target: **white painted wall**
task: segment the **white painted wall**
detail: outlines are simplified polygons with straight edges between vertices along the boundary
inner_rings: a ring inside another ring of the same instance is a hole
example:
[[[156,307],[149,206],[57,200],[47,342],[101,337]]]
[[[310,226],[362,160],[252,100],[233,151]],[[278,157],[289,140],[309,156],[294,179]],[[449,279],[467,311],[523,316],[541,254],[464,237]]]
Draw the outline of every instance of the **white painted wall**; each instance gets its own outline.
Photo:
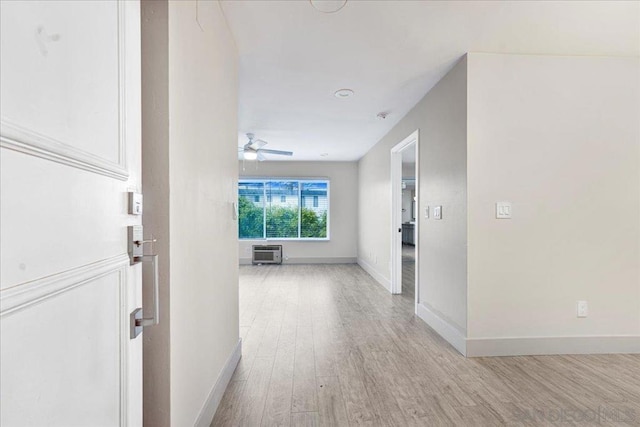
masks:
[[[358,166],[356,162],[309,162],[281,161],[245,162],[239,161],[239,176],[244,177],[289,177],[294,178],[317,177],[325,177],[330,179],[330,241],[288,241],[268,240],[268,243],[283,244],[283,255],[290,258],[283,263],[352,263],[356,261],[357,254],[358,176]],[[239,255],[241,263],[251,263],[251,245],[256,244],[265,244],[266,240],[239,240]]]
[[[469,275],[469,338],[544,337],[586,337],[635,336],[640,349],[640,72],[639,58],[561,57],[470,54],[468,92]],[[513,203],[513,220],[496,220],[494,203],[500,199]],[[588,300],[589,318],[577,319],[576,300]]]
[[[420,206],[418,218],[420,222],[420,303],[452,325],[463,335],[466,328],[466,107],[466,59],[463,58],[379,143],[359,161],[359,192],[358,245],[359,263],[387,288],[390,278],[391,218],[390,149],[416,130],[420,129]],[[424,220],[424,205],[443,205],[443,221]]]
[[[143,32],[146,28],[152,33],[143,38],[143,61],[147,61],[145,90],[145,149],[161,151],[145,159],[145,216],[160,226],[157,231],[148,226],[145,231],[169,242],[169,266],[164,265],[160,272],[171,285],[164,285],[162,296],[169,296],[169,311],[162,319],[165,325],[156,331],[161,337],[145,337],[145,346],[156,344],[163,353],[146,356],[158,358],[151,365],[155,378],[145,377],[145,387],[171,387],[155,394],[159,401],[153,406],[169,405],[154,419],[145,419],[145,424],[183,426],[209,423],[215,409],[217,392],[228,373],[228,363],[239,341],[238,316],[237,224],[232,218],[238,172],[237,163],[237,58],[235,46],[218,2],[198,2],[198,22],[196,22],[196,1],[163,2],[143,2]],[[157,65],[168,64],[168,77],[161,69],[155,76],[154,59],[146,56],[154,52],[160,55]],[[168,100],[163,86],[168,78]],[[158,250],[165,244],[161,240]]]

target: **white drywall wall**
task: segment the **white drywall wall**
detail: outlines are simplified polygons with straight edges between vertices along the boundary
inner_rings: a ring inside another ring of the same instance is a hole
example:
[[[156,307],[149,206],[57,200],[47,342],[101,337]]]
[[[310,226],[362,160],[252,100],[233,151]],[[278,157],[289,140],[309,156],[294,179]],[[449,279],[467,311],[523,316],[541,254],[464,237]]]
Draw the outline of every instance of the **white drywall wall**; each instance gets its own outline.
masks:
[[[237,157],[237,56],[235,46],[218,2],[169,1],[169,33],[170,165],[171,207],[170,212],[171,234],[171,383],[172,426],[193,425],[239,339],[238,312],[237,224],[232,218],[238,174]],[[199,19],[196,23],[196,5]]]
[[[468,108],[469,258],[469,338],[605,336],[640,336],[640,70],[638,58],[563,57],[469,54]],[[496,221],[494,203],[498,201],[511,201],[513,219]],[[588,300],[590,316],[581,319],[576,316],[576,300]]]
[[[283,255],[289,258],[285,263],[295,262],[299,263],[306,262],[316,263],[327,262],[354,262],[357,256],[358,174],[357,162],[285,162],[271,161],[257,162],[239,161],[239,176],[244,177],[288,177],[293,178],[322,177],[330,179],[330,241],[279,241],[271,238],[268,242],[283,245]],[[251,261],[251,246],[255,244],[264,244],[266,240],[239,240],[239,255],[241,263],[247,263]]]
[[[390,278],[391,200],[390,173],[390,149],[417,129],[420,131],[420,204],[417,218],[420,222],[419,250],[420,276],[420,302],[463,333],[466,328],[466,297],[467,293],[466,256],[466,61],[464,57],[381,141],[359,161],[359,181],[358,254],[360,261],[373,270],[373,275],[383,281]],[[424,207],[428,205],[441,205],[443,209],[443,220],[424,219]]]
[[[208,421],[201,417],[212,417],[220,391],[226,384],[217,380],[229,377],[229,360],[234,360],[239,341],[238,310],[237,224],[233,219],[233,203],[236,199],[237,166],[237,58],[235,45],[224,19],[218,2],[201,2],[189,1],[171,2],[142,2],[143,22],[143,127],[144,143],[143,185],[145,197],[145,232],[159,238],[157,249],[163,254],[160,266],[162,307],[161,324],[145,332],[145,426],[188,426]]]

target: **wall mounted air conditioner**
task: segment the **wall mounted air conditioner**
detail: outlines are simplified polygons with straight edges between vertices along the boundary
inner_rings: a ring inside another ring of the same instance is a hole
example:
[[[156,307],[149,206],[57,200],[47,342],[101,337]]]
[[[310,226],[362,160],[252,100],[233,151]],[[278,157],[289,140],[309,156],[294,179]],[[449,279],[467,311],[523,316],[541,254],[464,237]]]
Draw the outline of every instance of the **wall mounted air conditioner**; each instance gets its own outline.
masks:
[[[282,264],[282,245],[253,245],[252,258],[252,264]]]

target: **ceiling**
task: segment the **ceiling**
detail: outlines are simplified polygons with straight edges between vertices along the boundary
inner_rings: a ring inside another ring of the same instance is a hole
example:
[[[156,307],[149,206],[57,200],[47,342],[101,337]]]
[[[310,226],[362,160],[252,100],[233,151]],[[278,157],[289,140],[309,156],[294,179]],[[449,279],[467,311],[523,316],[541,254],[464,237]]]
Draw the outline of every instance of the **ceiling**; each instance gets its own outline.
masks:
[[[295,151],[292,157],[267,156],[269,160],[351,161],[359,159],[395,125],[466,52],[566,55],[640,56],[640,2],[472,1],[367,1],[349,0],[343,9],[334,14],[320,13],[306,0],[285,1],[221,1],[222,7],[239,50],[239,146],[246,142],[245,132],[252,132],[270,144],[265,148]],[[356,93],[348,99],[335,98],[334,91],[348,87]],[[375,115],[382,111],[390,113],[383,121]]]

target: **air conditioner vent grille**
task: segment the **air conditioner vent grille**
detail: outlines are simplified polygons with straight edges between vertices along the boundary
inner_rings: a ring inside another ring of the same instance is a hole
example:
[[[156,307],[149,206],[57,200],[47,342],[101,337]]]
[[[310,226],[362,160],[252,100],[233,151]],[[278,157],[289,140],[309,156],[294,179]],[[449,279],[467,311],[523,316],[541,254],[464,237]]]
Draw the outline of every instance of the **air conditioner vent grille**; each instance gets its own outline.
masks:
[[[282,245],[254,245],[252,253],[252,264],[282,264]]]

